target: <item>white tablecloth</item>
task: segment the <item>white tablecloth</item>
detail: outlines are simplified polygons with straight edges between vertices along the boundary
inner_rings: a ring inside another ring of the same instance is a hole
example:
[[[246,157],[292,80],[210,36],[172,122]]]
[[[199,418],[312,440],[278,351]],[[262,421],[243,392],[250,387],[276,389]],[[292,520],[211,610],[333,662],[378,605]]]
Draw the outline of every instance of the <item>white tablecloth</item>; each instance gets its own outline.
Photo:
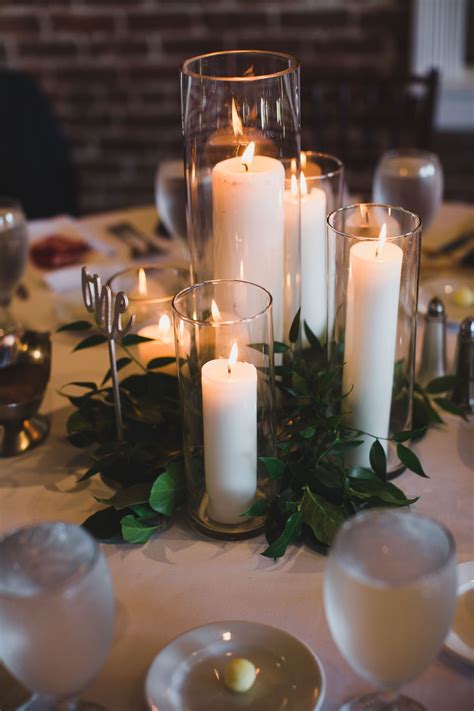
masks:
[[[284,559],[275,563],[259,555],[263,548],[262,538],[236,543],[205,540],[190,530],[183,518],[143,546],[104,545],[114,581],[118,608],[114,644],[103,668],[86,697],[103,704],[111,711],[138,711],[143,705],[143,681],[155,653],[184,630],[213,621],[228,619],[254,620],[281,627],[305,641],[318,655],[326,672],[327,686],[323,709],[330,711],[355,694],[370,690],[367,684],[355,676],[338,652],[327,628],[322,601],[322,585],[326,559],[306,546],[292,547]],[[97,508],[90,493],[100,491],[100,482],[94,480],[75,486],[76,476],[86,469],[85,453],[70,446],[65,438],[65,419],[72,410],[56,390],[67,381],[99,378],[106,371],[106,354],[102,348],[71,354],[75,339],[65,334],[53,335],[53,373],[43,409],[52,413],[52,430],[46,444],[20,457],[0,461],[0,530],[41,520],[58,519],[79,523]],[[430,478],[425,480],[406,472],[397,482],[408,495],[420,495],[416,510],[433,516],[450,528],[456,540],[458,563],[474,559],[474,486],[472,425],[447,415],[447,427],[432,432],[416,447]],[[404,690],[434,711],[470,711],[474,706],[474,671],[443,652],[422,676]],[[16,305],[17,311],[35,327],[49,327],[54,321],[54,297],[45,289],[38,289],[31,300]],[[100,234],[103,218],[86,222]]]

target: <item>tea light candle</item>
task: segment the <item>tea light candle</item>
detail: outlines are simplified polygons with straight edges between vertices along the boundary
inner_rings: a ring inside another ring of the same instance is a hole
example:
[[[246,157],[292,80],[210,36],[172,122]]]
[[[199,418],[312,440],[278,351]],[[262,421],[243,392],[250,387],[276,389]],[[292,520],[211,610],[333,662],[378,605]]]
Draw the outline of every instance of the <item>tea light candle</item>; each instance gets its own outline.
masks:
[[[170,317],[166,313],[161,315],[157,323],[148,325],[143,327],[139,330],[137,335],[154,339],[153,341],[138,343],[138,352],[140,361],[146,365],[150,360],[160,357],[175,357],[175,348],[174,335]],[[175,370],[175,365],[170,365],[163,370]]]
[[[239,279],[259,284],[268,290],[273,298],[273,319],[275,340],[283,340],[284,281],[284,169],[280,160],[267,156],[253,156],[255,145],[252,141],[241,156],[221,161],[214,166],[212,174],[214,251],[213,258],[215,279]]]
[[[377,218],[377,206],[363,204],[359,204],[360,215],[355,210],[345,224],[344,228],[347,233],[357,236],[369,238],[375,238],[380,234],[381,224]],[[385,224],[388,236],[394,236],[400,234],[400,226],[397,220],[393,216],[389,215],[384,211],[383,216],[383,224]]]
[[[323,343],[326,339],[327,301],[327,292],[326,273],[327,267],[326,226],[327,204],[326,193],[322,189],[315,187],[308,191],[305,175],[301,171],[300,178],[301,229],[301,318],[305,320],[312,331]],[[297,175],[291,175],[291,189],[285,192],[285,232],[290,235],[295,233],[295,226],[299,220]],[[303,340],[306,344],[307,340],[303,331]]]
[[[229,524],[242,522],[242,515],[254,502],[257,490],[257,370],[253,364],[238,361],[238,347],[235,341],[228,359],[220,358],[209,361],[203,365],[201,372],[202,382],[204,445],[204,463],[206,488],[209,498],[209,516],[218,523]]]
[[[402,249],[395,244],[386,241],[386,224],[380,231],[379,240],[364,241],[351,246],[350,253],[343,377],[343,393],[351,392],[343,402],[343,408],[349,412],[345,420],[352,427],[382,438],[388,435],[393,383],[401,272],[403,255]],[[363,437],[365,443],[354,449],[349,458],[350,465],[369,466],[369,451],[374,439],[370,437]],[[381,439],[381,443],[386,450],[386,442]]]

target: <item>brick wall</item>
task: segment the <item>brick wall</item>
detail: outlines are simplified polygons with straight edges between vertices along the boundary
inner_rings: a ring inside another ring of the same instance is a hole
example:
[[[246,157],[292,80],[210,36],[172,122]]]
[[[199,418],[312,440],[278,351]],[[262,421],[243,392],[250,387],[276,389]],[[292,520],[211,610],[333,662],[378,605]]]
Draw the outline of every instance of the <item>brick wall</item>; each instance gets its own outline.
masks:
[[[71,144],[80,179],[80,205],[83,212],[153,201],[153,175],[160,156],[181,153],[179,88],[177,67],[184,58],[200,52],[232,48],[255,48],[284,50],[297,54],[306,68],[350,71],[382,68],[388,72],[405,70],[408,58],[410,0],[136,0],[3,0],[0,16],[0,64],[32,73],[45,90]]]

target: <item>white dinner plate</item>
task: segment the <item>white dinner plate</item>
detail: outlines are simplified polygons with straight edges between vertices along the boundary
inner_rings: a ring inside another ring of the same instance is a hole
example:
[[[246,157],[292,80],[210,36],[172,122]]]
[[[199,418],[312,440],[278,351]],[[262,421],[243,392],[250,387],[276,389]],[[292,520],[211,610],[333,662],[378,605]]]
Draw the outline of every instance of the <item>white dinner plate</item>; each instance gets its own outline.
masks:
[[[226,621],[213,623],[185,632],[170,643],[156,656],[148,672],[145,686],[147,702],[152,710],[167,711],[232,711],[236,709],[252,711],[266,711],[283,708],[290,710],[313,711],[319,708],[323,699],[325,683],[323,669],[318,659],[306,645],[285,631],[263,624],[241,621]],[[257,669],[257,678],[251,689],[243,694],[228,690],[222,680],[224,667],[234,657],[244,657],[253,662]]]
[[[474,306],[461,306],[455,303],[453,299],[453,293],[462,288],[467,287],[474,290],[474,278],[468,272],[456,274],[448,273],[435,277],[429,279],[420,283],[419,292],[418,307],[420,314],[426,314],[429,302],[435,296],[441,299],[444,305],[448,323],[454,325],[458,325],[464,318],[473,316],[474,312]]]
[[[466,662],[470,664],[474,664],[474,561],[468,561],[457,566],[458,583],[457,596],[457,603],[454,621],[445,643],[446,648],[451,652],[460,657]]]

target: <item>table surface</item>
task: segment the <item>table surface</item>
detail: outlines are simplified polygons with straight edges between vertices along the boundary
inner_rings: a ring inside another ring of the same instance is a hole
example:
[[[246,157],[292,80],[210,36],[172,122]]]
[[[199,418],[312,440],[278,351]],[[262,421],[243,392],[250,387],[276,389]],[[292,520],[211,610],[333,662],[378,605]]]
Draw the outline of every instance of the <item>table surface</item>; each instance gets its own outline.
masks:
[[[304,641],[320,657],[326,675],[327,685],[323,709],[330,711],[355,694],[369,691],[369,686],[352,672],[337,650],[328,630],[322,602],[322,585],[326,559],[306,546],[294,546],[277,564],[259,555],[264,547],[262,537],[238,543],[204,540],[189,528],[184,517],[143,546],[121,545],[102,546],[109,562],[115,588],[117,607],[115,637],[108,659],[86,697],[105,706],[111,711],[137,711],[143,708],[143,686],[146,672],[156,653],[181,632],[212,621],[235,619],[258,621],[283,628]],[[18,458],[0,461],[0,530],[37,521],[57,519],[80,523],[97,508],[91,494],[103,492],[103,484],[94,480],[76,485],[76,478],[86,469],[87,455],[69,445],[65,437],[65,421],[71,409],[57,391],[62,384],[74,380],[100,378],[107,368],[105,352],[100,348],[71,355],[74,339],[65,333],[53,335],[53,370],[42,411],[51,413],[52,430],[46,444]],[[407,472],[396,481],[408,496],[421,496],[414,509],[437,518],[453,532],[456,542],[458,563],[474,559],[474,535],[473,520],[474,486],[472,425],[447,415],[447,426],[432,432],[416,447],[430,478],[425,480]],[[444,652],[417,680],[407,685],[405,691],[434,711],[468,711],[474,707],[474,670]],[[24,323],[40,328],[52,328],[57,321],[55,307],[58,298],[30,275],[26,277],[34,292],[28,301],[14,305]],[[115,215],[86,218],[81,222],[100,237],[105,226]],[[155,218],[152,208],[126,213],[140,225],[151,224]]]

